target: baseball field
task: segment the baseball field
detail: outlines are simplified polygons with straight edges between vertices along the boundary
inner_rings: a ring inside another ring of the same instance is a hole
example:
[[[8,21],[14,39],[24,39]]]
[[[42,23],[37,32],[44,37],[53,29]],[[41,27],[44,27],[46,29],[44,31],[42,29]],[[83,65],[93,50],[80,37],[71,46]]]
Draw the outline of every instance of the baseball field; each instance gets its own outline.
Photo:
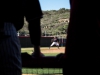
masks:
[[[22,71],[23,74],[21,75],[62,75],[62,69],[60,68],[23,68]],[[60,53],[64,53],[65,49],[65,47],[60,47],[60,49],[59,49],[56,47],[51,47],[49,50],[49,47],[41,47],[41,52],[46,56],[55,56]],[[24,52],[26,52],[31,55],[34,50],[34,48],[22,48],[21,50],[22,54]],[[50,65],[51,65],[51,64],[50,63]]]
[[[51,47],[49,50],[49,47],[41,47],[41,51],[45,56],[49,56],[54,55],[54,56],[59,53],[64,53],[65,49],[65,47],[59,47],[59,49],[56,47]],[[34,50],[34,48],[22,48],[21,50],[22,54],[24,52],[28,52],[26,53],[31,54]]]

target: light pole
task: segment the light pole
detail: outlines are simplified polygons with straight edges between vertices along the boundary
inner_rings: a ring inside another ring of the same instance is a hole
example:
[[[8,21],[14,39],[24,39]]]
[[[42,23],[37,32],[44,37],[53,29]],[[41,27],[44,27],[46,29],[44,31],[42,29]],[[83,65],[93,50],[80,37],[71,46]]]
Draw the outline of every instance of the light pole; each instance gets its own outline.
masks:
[[[18,30],[17,36],[19,36],[19,32]]]
[[[45,31],[45,38],[46,36],[46,29]]]
[[[62,48],[63,46],[63,36],[61,37],[62,43]]]
[[[47,35],[46,28],[47,30],[47,26],[44,27],[45,31],[44,29],[45,33],[45,38],[47,36],[46,33]]]

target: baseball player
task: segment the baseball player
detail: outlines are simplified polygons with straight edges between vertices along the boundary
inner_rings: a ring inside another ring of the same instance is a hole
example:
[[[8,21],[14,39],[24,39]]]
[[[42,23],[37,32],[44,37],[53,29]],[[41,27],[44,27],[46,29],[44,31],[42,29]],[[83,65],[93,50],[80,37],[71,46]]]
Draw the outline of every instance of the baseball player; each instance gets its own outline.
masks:
[[[34,53],[32,53],[32,57],[41,57],[43,55],[40,50],[40,46],[41,30],[41,25],[40,27],[41,23],[40,24],[41,20],[41,19],[43,15],[39,1],[40,0],[11,0],[7,1],[9,0],[5,0],[0,3],[3,5],[1,8],[1,12],[2,10],[1,14],[2,14],[1,18],[2,20],[0,22],[0,66],[1,72],[0,70],[0,75],[22,75],[22,65],[21,48],[20,41],[17,35],[17,31],[21,29],[23,27],[24,23],[24,16],[25,16],[27,21],[29,24],[28,23],[28,28],[30,36],[30,39],[32,44],[34,48]],[[37,29],[37,33],[35,33],[35,29]],[[6,10],[3,10],[4,8]],[[35,35],[37,36],[34,36]],[[3,9],[2,8],[3,7]]]
[[[51,39],[52,44],[50,45],[49,50],[50,48],[51,47],[55,45],[58,47],[59,50],[59,39],[57,37],[53,37],[55,38]]]

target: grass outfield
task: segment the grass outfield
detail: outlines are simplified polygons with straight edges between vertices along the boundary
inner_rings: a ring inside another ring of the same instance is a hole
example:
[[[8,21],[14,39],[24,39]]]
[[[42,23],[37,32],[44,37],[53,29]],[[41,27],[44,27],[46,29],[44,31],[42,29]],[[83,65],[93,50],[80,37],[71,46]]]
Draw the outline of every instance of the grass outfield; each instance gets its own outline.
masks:
[[[22,74],[25,75],[62,75],[62,69],[60,68],[30,68],[32,69],[28,68],[22,68]],[[47,47],[41,47],[41,52],[46,56],[55,56],[60,53],[64,53],[65,48],[64,47],[60,47],[60,49],[59,49],[56,47],[51,47],[50,49]],[[31,54],[33,50],[34,52],[34,49],[32,48],[22,48],[21,50],[22,54],[24,52],[28,52],[26,53]],[[51,65],[51,64],[50,63],[50,65]]]

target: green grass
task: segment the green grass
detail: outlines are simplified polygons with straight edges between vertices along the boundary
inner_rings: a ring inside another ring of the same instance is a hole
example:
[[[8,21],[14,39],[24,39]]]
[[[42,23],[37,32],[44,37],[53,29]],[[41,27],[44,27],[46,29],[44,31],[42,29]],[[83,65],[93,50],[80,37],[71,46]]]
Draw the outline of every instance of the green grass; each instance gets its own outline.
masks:
[[[62,69],[60,68],[22,68],[22,74],[32,74],[45,75],[51,75],[58,74],[62,74]],[[32,48],[22,48],[21,51],[22,53],[27,52],[29,54],[31,54],[34,49]],[[59,53],[44,53],[45,56],[55,56]],[[49,48],[43,47],[40,49],[43,51],[48,49]],[[50,63],[50,65],[51,65],[51,64]]]
[[[55,56],[59,53],[44,53],[45,56]]]
[[[55,56],[59,53],[42,53],[46,56]],[[26,52],[31,55],[32,54],[32,50],[26,50],[28,51],[24,50],[23,49],[22,53]]]
[[[47,74],[62,74],[62,69],[60,68],[32,68],[34,69],[27,68],[23,68],[22,71],[23,74],[44,74],[42,75]]]

